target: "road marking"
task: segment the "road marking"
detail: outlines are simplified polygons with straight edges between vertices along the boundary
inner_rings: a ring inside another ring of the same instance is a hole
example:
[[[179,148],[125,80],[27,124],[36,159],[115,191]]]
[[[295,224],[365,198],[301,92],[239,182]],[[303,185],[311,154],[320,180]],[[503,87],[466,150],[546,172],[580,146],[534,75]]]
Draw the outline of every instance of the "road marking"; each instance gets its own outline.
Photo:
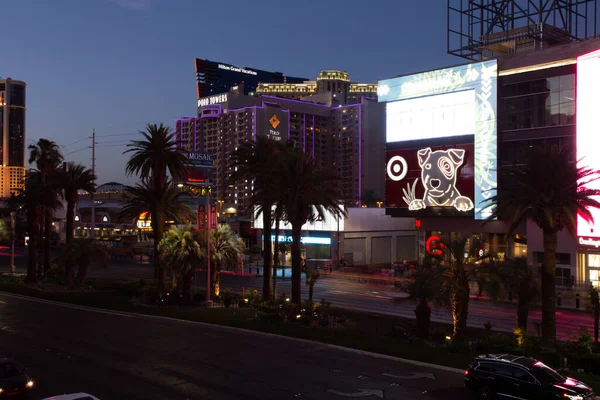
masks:
[[[430,373],[411,373],[408,375],[401,376],[387,373],[383,373],[382,375],[389,377],[398,379],[411,380],[423,378],[427,378],[430,379],[435,380],[435,378],[434,374]]]
[[[218,325],[195,321],[191,321],[162,316],[124,312],[120,312],[107,309],[75,305],[61,302],[14,294],[0,291],[0,296],[43,304],[89,312],[118,316],[129,318],[148,319],[160,320],[177,323],[207,327],[218,330],[241,333],[251,334],[275,339],[284,340],[313,345],[319,345],[327,348],[391,361],[449,372],[464,375],[464,369],[460,369],[397,357],[376,353],[330,344],[303,339],[284,336],[270,333],[255,331],[241,328]]]
[[[372,396],[376,396],[384,399],[383,391],[379,389],[353,389],[359,391],[355,393],[347,393],[329,389],[328,392],[337,395],[345,397],[355,398],[359,398]]]

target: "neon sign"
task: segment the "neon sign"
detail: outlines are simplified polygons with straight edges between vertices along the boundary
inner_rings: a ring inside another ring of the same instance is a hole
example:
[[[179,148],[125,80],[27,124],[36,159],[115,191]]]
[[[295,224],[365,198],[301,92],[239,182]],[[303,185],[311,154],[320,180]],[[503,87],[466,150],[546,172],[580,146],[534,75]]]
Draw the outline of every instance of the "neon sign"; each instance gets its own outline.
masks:
[[[599,248],[600,246],[600,240],[595,239],[591,238],[587,238],[579,237],[579,244],[582,246],[586,246],[590,247]]]
[[[202,98],[198,100],[198,107],[224,103],[228,101],[228,94],[226,93],[222,93],[224,94],[220,94],[212,96]]]
[[[442,239],[438,236],[434,235],[434,236],[429,237],[425,245],[426,251],[431,255],[436,257],[440,257],[444,254],[445,246],[441,240]]]
[[[419,166],[421,169],[421,183],[425,192],[422,197],[417,197],[416,188],[419,178],[415,179],[412,185],[409,183],[403,191],[404,194],[403,199],[408,206],[409,210],[414,211],[424,209],[427,207],[453,207],[460,211],[467,212],[474,208],[473,201],[468,197],[462,195],[456,186],[457,175],[465,160],[465,149],[457,149],[439,150],[433,151],[428,147],[417,152]]]
[[[301,243],[306,244],[319,244],[330,245],[331,243],[331,238],[319,237],[307,237],[303,236],[302,238],[301,236]],[[279,236],[279,243],[286,242],[290,242],[290,244],[293,240],[294,239],[290,236]],[[271,241],[275,243],[275,235],[271,235]]]
[[[249,70],[242,67],[237,67],[229,65],[223,64],[218,64],[218,68],[221,69],[230,71],[235,72],[239,72],[250,75],[257,75],[256,71]]]

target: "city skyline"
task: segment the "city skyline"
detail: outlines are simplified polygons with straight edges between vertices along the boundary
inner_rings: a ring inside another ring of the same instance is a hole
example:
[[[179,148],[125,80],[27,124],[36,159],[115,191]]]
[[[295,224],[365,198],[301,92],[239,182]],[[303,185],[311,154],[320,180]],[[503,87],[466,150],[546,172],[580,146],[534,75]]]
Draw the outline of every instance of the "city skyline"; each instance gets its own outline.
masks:
[[[131,184],[135,179],[124,175],[125,156],[121,155],[127,140],[148,123],[163,123],[172,128],[176,118],[196,113],[194,57],[220,60],[236,65],[283,72],[288,75],[313,77],[322,69],[339,69],[348,71],[354,81],[370,81],[462,61],[445,53],[445,7],[436,8],[434,0],[408,5],[383,0],[367,14],[359,1],[343,2],[344,7],[318,7],[315,1],[301,8],[319,10],[319,15],[311,11],[308,21],[301,10],[280,2],[266,1],[251,3],[239,2],[197,4],[189,0],[179,0],[176,7],[164,0],[94,0],[84,4],[75,0],[65,0],[49,3],[25,0],[4,5],[6,15],[26,15],[32,29],[21,30],[19,18],[8,19],[4,27],[5,32],[22,31],[18,40],[8,41],[5,53],[13,55],[6,58],[0,70],[0,76],[21,80],[28,83],[27,144],[43,137],[59,142],[67,159],[91,165],[91,150],[82,148],[92,143],[90,137],[94,128],[98,137],[97,168],[99,183],[114,181]],[[414,16],[426,12],[431,13],[427,19],[440,21],[418,37],[418,42],[410,40],[420,28]],[[212,32],[210,41],[203,40],[203,32]],[[269,21],[262,24],[249,23],[265,19]],[[205,19],[198,16],[209,14],[211,18]],[[248,31],[256,38],[248,40]]]

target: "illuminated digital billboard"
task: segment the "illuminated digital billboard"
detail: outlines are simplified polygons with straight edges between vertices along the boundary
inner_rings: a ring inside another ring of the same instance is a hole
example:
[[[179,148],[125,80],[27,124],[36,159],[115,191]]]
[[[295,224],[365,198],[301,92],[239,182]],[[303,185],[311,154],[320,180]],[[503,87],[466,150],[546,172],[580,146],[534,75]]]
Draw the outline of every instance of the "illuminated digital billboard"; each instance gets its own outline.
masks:
[[[577,58],[577,70],[576,91],[577,95],[576,108],[576,142],[578,167],[584,167],[600,171],[600,158],[597,154],[598,144],[599,144],[597,123],[598,119],[598,96],[600,92],[600,81],[598,77],[600,73],[600,49],[591,53],[583,55]],[[587,244],[582,242],[582,238],[590,237],[595,238],[600,237],[600,210],[596,208],[589,208],[595,223],[588,223],[582,217],[578,215],[577,234],[580,238],[580,244]],[[600,189],[600,180],[593,180],[584,186],[590,189]],[[595,225],[599,225],[599,230],[595,231]]]
[[[487,219],[493,211],[488,205],[487,200],[494,195],[497,184],[497,123],[496,119],[497,101],[497,62],[492,60],[385,80],[378,82],[378,102],[386,102],[386,157],[388,161],[386,179],[386,208],[398,208],[400,203],[393,198],[397,192],[406,186],[408,175],[401,172],[406,162],[395,163],[393,153],[409,146],[411,151],[444,146],[472,144],[473,148],[467,157],[473,158],[473,187],[471,200],[473,205],[469,211],[475,219]],[[458,158],[453,154],[450,162],[441,167],[442,171],[460,176],[459,170],[464,167],[456,164]],[[438,208],[437,213],[443,215],[439,209],[447,208],[454,216],[453,205],[448,202],[430,202],[430,207]],[[432,151],[432,155],[442,157],[440,153]],[[422,177],[421,184],[425,184]]]
[[[330,211],[325,211],[325,218],[312,222],[305,223],[302,227],[302,231],[328,231],[333,232],[338,231],[343,232],[345,219],[343,216],[338,219]],[[264,229],[262,213],[257,217],[259,208],[257,205],[254,210],[254,217],[253,229]],[[280,221],[279,228],[282,231],[291,231],[292,227],[288,221]],[[275,222],[273,219],[272,228],[273,230],[275,227]],[[275,212],[275,206],[272,206],[273,216]],[[340,204],[340,209],[344,211],[344,206]]]
[[[474,157],[473,144],[465,144],[448,146],[404,148],[396,150],[387,151],[386,203],[388,208],[400,209],[403,215],[412,215],[417,217],[443,215],[448,216],[473,216],[474,204]]]

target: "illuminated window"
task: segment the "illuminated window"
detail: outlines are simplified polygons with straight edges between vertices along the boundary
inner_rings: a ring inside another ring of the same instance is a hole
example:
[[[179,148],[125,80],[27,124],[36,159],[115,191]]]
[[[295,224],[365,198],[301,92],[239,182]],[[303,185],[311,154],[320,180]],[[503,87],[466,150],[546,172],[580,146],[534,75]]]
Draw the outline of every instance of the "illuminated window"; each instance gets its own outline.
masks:
[[[590,270],[589,273],[589,280],[594,288],[597,288],[599,285],[599,273],[600,271],[596,270]]]

